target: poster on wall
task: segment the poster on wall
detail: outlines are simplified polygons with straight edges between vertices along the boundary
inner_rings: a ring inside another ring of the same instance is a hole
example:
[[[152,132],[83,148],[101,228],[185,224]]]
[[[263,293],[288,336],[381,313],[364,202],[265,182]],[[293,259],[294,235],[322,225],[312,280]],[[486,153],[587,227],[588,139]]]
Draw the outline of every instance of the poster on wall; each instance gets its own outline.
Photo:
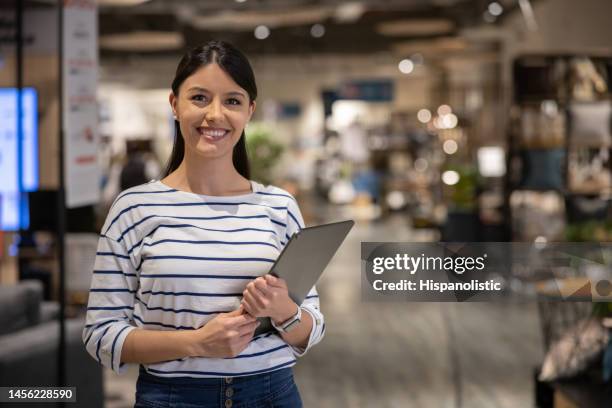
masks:
[[[63,100],[64,146],[66,205],[70,208],[93,204],[99,201],[100,195],[99,181],[100,175],[97,152],[99,144],[96,93],[98,69],[98,47],[97,43],[98,29],[96,0],[65,0],[64,5],[63,48],[63,75],[64,91]]]

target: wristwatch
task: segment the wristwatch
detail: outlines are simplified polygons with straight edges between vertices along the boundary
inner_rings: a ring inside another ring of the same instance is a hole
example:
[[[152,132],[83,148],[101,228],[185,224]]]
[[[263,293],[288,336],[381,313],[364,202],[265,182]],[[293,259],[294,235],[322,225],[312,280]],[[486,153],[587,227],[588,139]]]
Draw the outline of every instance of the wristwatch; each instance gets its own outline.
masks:
[[[278,331],[283,333],[287,333],[294,329],[301,321],[301,316],[302,314],[301,307],[298,306],[296,314],[280,324],[279,325],[275,324],[274,320],[270,319],[273,327]]]

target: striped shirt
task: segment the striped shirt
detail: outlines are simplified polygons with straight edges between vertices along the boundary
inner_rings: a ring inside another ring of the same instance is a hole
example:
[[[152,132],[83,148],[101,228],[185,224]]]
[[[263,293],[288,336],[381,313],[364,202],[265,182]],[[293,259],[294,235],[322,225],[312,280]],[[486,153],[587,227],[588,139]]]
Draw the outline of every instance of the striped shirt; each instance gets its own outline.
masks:
[[[120,360],[123,343],[129,332],[137,328],[156,330],[190,330],[202,327],[217,314],[234,310],[239,306],[242,292],[250,281],[267,273],[291,236],[303,227],[303,219],[295,199],[287,192],[277,187],[264,185],[251,181],[252,193],[235,196],[206,196],[172,189],[158,180],[123,191],[113,203],[101,232],[92,279],[83,338],[88,352],[100,363],[121,374],[128,368]],[[143,365],[149,373],[160,376],[227,377],[257,374],[294,365],[297,358],[322,339],[324,331],[324,318],[320,311],[317,292],[314,286],[301,306],[313,316],[313,327],[305,350],[290,346],[275,331],[256,336],[240,354],[233,358],[188,357],[175,360]]]

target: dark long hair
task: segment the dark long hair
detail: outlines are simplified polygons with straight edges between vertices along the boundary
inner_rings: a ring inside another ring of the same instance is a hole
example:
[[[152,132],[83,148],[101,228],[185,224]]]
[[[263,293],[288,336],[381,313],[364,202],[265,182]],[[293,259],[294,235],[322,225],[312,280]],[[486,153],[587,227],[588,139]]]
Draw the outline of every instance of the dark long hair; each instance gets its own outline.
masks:
[[[250,104],[257,99],[257,89],[254,74],[250,64],[245,55],[232,45],[226,42],[214,40],[189,50],[182,58],[178,64],[174,80],[172,82],[172,90],[175,96],[178,97],[180,87],[183,82],[200,68],[215,62],[224,71],[242,88],[248,93]],[[163,175],[165,177],[178,168],[184,157],[185,147],[184,140],[180,129],[179,122],[175,119],[175,139],[171,155]],[[232,158],[235,169],[244,177],[250,180],[250,170],[245,139],[244,129],[242,134],[234,148]]]

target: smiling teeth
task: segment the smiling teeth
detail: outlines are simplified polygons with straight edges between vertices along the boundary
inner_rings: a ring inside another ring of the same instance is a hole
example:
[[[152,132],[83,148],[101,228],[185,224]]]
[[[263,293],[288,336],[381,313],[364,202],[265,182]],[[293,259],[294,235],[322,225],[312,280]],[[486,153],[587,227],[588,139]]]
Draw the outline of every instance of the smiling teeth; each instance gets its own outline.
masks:
[[[201,133],[206,136],[213,138],[220,138],[224,136],[227,132],[228,131],[222,130],[201,130]]]

